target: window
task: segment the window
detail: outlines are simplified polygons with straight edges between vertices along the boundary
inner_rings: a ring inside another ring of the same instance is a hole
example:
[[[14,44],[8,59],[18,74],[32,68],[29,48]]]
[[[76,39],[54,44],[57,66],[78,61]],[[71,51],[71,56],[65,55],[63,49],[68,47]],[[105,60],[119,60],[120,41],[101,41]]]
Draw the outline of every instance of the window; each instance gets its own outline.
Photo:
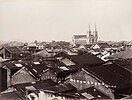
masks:
[[[18,63],[19,64],[15,64],[15,66],[20,67],[22,67],[22,64]]]
[[[95,89],[92,91],[96,91],[96,89]]]
[[[35,69],[32,70],[37,73],[37,70]]]
[[[59,68],[63,69],[61,70],[70,70],[66,67],[64,66]]]
[[[88,84],[90,84],[89,80],[87,83]]]
[[[86,81],[83,81],[83,83],[86,83]]]
[[[91,100],[92,99],[95,97],[93,96],[92,95],[85,92],[86,93],[82,93],[83,96]]]
[[[99,95],[96,97],[101,98],[101,96]]]
[[[36,65],[41,63],[39,62],[34,62],[35,65],[36,63]]]

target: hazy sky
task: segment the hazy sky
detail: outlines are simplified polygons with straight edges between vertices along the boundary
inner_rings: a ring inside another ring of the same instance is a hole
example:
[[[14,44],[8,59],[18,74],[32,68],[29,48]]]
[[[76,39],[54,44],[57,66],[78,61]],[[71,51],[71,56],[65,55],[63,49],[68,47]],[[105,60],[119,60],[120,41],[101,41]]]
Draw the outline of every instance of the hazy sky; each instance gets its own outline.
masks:
[[[132,0],[0,0],[0,40],[18,40],[31,41],[38,40],[42,41],[61,40],[71,41],[73,34],[86,34],[89,24],[91,25],[91,30],[94,30],[94,26],[95,22],[97,25],[97,29],[99,33],[99,39],[102,40],[114,40],[118,41],[123,40],[132,40]]]

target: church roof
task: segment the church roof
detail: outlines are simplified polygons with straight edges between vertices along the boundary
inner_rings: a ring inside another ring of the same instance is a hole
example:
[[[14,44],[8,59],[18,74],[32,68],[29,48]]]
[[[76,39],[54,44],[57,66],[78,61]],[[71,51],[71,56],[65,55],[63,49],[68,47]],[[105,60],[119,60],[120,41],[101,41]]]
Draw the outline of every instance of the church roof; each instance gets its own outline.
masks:
[[[74,35],[74,38],[86,38],[88,36],[86,35]]]

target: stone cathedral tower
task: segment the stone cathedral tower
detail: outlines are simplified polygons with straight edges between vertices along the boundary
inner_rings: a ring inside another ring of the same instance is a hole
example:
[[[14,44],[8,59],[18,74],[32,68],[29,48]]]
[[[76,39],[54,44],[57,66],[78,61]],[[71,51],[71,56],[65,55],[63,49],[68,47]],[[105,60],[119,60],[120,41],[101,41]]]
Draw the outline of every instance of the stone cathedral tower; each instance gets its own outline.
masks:
[[[95,26],[95,28],[93,32],[91,31],[90,26],[89,24],[89,31],[87,33],[87,44],[96,44],[98,40],[98,32],[96,27],[96,23]]]

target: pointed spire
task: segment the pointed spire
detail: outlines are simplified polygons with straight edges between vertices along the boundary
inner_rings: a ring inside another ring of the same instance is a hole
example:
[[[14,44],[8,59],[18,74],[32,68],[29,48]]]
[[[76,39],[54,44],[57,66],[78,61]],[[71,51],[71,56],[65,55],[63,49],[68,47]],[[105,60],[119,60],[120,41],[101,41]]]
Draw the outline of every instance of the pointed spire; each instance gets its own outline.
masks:
[[[91,35],[90,23],[89,26],[89,35]]]
[[[98,34],[96,24],[95,22],[95,32],[94,30],[95,36],[95,43],[97,43],[98,39]]]
[[[91,43],[91,32],[90,25],[89,23],[89,27],[88,36],[88,42]]]
[[[95,24],[95,31],[94,32],[96,36],[98,36],[97,27],[96,26],[96,22]]]
[[[97,32],[96,23],[95,24],[95,32]]]
[[[91,31],[90,28],[90,23],[89,26],[89,31]]]

